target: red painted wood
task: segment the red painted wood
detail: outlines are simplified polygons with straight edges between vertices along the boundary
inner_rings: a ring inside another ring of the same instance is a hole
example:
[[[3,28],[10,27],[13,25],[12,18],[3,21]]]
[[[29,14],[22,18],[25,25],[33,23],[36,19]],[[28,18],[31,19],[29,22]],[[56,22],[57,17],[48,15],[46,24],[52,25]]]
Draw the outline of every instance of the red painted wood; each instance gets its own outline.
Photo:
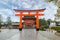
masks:
[[[28,25],[32,26],[34,24],[34,20],[32,19],[30,20],[26,19],[28,20],[24,20],[24,24],[27,26]]]
[[[20,23],[19,28],[22,28],[22,16],[36,16],[36,29],[40,28],[39,27],[39,23],[38,16],[44,16],[44,14],[39,14],[39,12],[44,12],[45,9],[35,10],[19,10],[14,9],[16,12],[20,12],[20,14],[16,14],[16,16],[20,16]],[[36,12],[36,14],[30,14],[30,12]],[[21,14],[24,12],[28,12],[28,14]],[[30,19],[30,22],[32,25],[31,21]],[[26,22],[25,22],[26,24],[28,23]],[[28,21],[29,23],[29,20]],[[32,20],[32,22],[33,22],[33,21]]]

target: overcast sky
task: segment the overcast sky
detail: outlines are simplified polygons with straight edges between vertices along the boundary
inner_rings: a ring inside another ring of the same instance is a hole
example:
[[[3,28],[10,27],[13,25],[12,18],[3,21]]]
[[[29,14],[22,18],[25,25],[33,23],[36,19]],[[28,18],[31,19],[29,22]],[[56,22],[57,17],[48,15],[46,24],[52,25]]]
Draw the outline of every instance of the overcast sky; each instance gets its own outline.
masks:
[[[6,19],[8,16],[12,18],[10,19],[15,22],[18,22],[19,21],[19,17],[15,16],[16,13],[15,12],[13,9],[28,10],[38,9],[42,9],[46,8],[46,10],[44,12],[44,16],[42,17],[41,15],[41,18],[50,19],[54,20],[54,16],[55,18],[54,14],[55,15],[57,11],[57,6],[53,4],[55,3],[49,2],[51,3],[48,3],[44,0],[0,0],[0,15],[1,13],[3,17],[3,21],[6,21]],[[40,17],[39,16],[39,18],[40,18]]]

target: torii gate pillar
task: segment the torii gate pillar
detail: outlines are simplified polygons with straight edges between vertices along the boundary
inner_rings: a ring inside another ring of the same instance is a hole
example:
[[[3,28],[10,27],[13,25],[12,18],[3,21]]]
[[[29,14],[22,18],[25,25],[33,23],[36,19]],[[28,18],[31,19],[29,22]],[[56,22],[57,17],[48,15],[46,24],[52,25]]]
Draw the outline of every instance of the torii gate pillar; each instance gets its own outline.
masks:
[[[15,14],[15,16],[20,16],[20,19],[19,30],[22,30],[22,16],[36,16],[36,29],[38,32],[39,28],[39,23],[38,16],[44,16],[44,14],[40,14],[40,12],[44,12],[45,9],[35,10],[18,10],[14,9],[15,11],[21,13],[19,14]],[[23,14],[23,12],[28,12],[28,14]],[[34,14],[29,14],[32,12],[37,12]]]

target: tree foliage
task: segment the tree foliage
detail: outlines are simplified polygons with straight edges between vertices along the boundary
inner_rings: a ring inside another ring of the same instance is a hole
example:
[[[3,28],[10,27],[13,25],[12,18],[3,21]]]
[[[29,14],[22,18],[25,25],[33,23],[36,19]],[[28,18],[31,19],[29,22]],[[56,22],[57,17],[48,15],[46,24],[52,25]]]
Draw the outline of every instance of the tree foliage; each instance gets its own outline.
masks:
[[[41,26],[46,27],[48,23],[47,22],[45,19],[39,19],[39,26]]]
[[[47,20],[48,24],[49,25],[51,24],[49,23],[53,20],[49,19]]]
[[[9,17],[7,17],[7,25],[11,25],[12,23],[11,18]]]
[[[0,28],[2,25],[2,15],[0,13]]]

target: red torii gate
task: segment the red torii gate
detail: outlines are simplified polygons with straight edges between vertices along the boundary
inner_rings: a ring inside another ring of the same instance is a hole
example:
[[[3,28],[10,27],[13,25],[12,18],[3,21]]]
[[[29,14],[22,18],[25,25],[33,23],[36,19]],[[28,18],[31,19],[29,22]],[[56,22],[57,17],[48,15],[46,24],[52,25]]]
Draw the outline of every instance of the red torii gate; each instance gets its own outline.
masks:
[[[22,30],[22,16],[36,16],[36,29],[38,32],[39,28],[39,23],[38,16],[44,16],[44,14],[39,14],[39,12],[44,12],[45,9],[35,10],[20,10],[14,9],[15,12],[20,12],[20,14],[15,14],[15,16],[20,16],[20,19],[19,30]],[[36,12],[36,14],[30,14],[30,12]],[[23,14],[23,12],[28,12],[28,14]]]

